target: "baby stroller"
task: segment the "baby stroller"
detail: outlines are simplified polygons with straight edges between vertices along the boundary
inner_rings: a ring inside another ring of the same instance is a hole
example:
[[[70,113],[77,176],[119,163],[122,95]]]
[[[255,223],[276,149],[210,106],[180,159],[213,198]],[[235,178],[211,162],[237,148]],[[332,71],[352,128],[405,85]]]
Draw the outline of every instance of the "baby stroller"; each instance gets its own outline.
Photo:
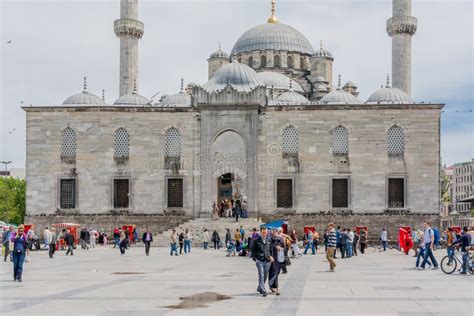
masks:
[[[226,254],[227,257],[232,256],[230,255],[235,256],[236,254],[236,250],[235,241],[233,240],[231,241],[229,241],[227,245]]]

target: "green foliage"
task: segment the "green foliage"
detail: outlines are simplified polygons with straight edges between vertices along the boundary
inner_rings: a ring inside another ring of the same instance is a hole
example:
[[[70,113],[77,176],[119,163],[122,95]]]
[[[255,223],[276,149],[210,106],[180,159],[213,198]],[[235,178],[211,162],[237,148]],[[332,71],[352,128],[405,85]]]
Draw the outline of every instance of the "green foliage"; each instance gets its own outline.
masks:
[[[0,177],[0,220],[9,223],[20,224],[24,222],[24,220],[26,209],[26,181],[17,178],[9,177]]]

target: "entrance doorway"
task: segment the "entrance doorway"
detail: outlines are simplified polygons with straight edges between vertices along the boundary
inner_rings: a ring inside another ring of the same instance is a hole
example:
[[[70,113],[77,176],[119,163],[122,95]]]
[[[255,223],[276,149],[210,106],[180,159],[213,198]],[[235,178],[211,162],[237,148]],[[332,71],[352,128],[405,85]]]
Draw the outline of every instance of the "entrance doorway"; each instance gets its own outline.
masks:
[[[217,200],[219,204],[224,200],[228,200],[230,199],[234,201],[241,201],[243,197],[242,194],[242,182],[241,178],[237,175],[233,173],[226,173],[218,177],[217,182]]]

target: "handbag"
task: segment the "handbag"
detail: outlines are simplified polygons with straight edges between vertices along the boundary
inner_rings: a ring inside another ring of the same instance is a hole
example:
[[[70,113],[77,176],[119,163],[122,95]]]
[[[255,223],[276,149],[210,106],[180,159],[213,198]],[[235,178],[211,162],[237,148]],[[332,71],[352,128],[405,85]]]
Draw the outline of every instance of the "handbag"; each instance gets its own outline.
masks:
[[[282,263],[286,262],[285,261],[285,257],[284,250],[282,249],[278,251],[277,254],[277,262]]]
[[[31,257],[28,253],[25,257],[25,262],[30,262],[31,261]]]
[[[284,264],[285,266],[289,266],[291,265],[291,261],[289,257],[287,256],[285,256],[284,260]]]

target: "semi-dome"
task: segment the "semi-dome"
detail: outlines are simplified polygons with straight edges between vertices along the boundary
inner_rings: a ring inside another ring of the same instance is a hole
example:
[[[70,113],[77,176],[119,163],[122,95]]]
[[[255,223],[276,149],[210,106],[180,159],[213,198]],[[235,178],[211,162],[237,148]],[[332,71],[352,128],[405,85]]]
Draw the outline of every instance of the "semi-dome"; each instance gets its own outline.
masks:
[[[363,102],[350,93],[349,93],[345,91],[340,88],[337,89],[325,95],[320,101],[324,103],[333,104],[362,104]]]
[[[225,65],[218,69],[210,80],[201,87],[208,92],[214,92],[222,90],[228,85],[241,92],[249,92],[260,86],[265,86],[264,83],[253,69],[246,65],[233,60],[233,62]]]
[[[259,78],[263,81],[267,88],[273,88],[277,90],[289,90],[289,86],[290,78],[280,73],[269,71],[259,72],[257,74]],[[303,89],[298,83],[293,81],[292,86],[293,90],[300,93],[304,93]]]
[[[139,95],[135,90],[134,92],[124,95],[118,98],[113,104],[114,105],[150,105],[151,101],[147,98],[141,95]]]
[[[187,107],[191,106],[191,96],[184,92],[185,91],[180,91],[179,93],[166,96],[159,104],[159,106],[166,107]]]
[[[307,98],[302,95],[301,94],[294,91],[290,91],[282,93],[279,97],[276,98],[276,102],[281,103],[301,104],[305,104],[309,102]]]
[[[288,25],[280,23],[267,23],[265,24],[257,25],[244,33],[235,44],[230,55],[234,55],[246,52],[269,50],[286,51],[299,53],[303,54],[312,55],[314,51],[310,43],[302,33]]]
[[[414,102],[408,94],[403,91],[399,89],[387,86],[376,91],[367,99],[366,103],[396,103],[411,104]]]
[[[106,103],[99,97],[95,95],[88,92],[87,89],[87,85],[86,78],[84,78],[84,85],[83,90],[81,93],[75,94],[67,98],[63,103],[63,105],[105,105]]]

